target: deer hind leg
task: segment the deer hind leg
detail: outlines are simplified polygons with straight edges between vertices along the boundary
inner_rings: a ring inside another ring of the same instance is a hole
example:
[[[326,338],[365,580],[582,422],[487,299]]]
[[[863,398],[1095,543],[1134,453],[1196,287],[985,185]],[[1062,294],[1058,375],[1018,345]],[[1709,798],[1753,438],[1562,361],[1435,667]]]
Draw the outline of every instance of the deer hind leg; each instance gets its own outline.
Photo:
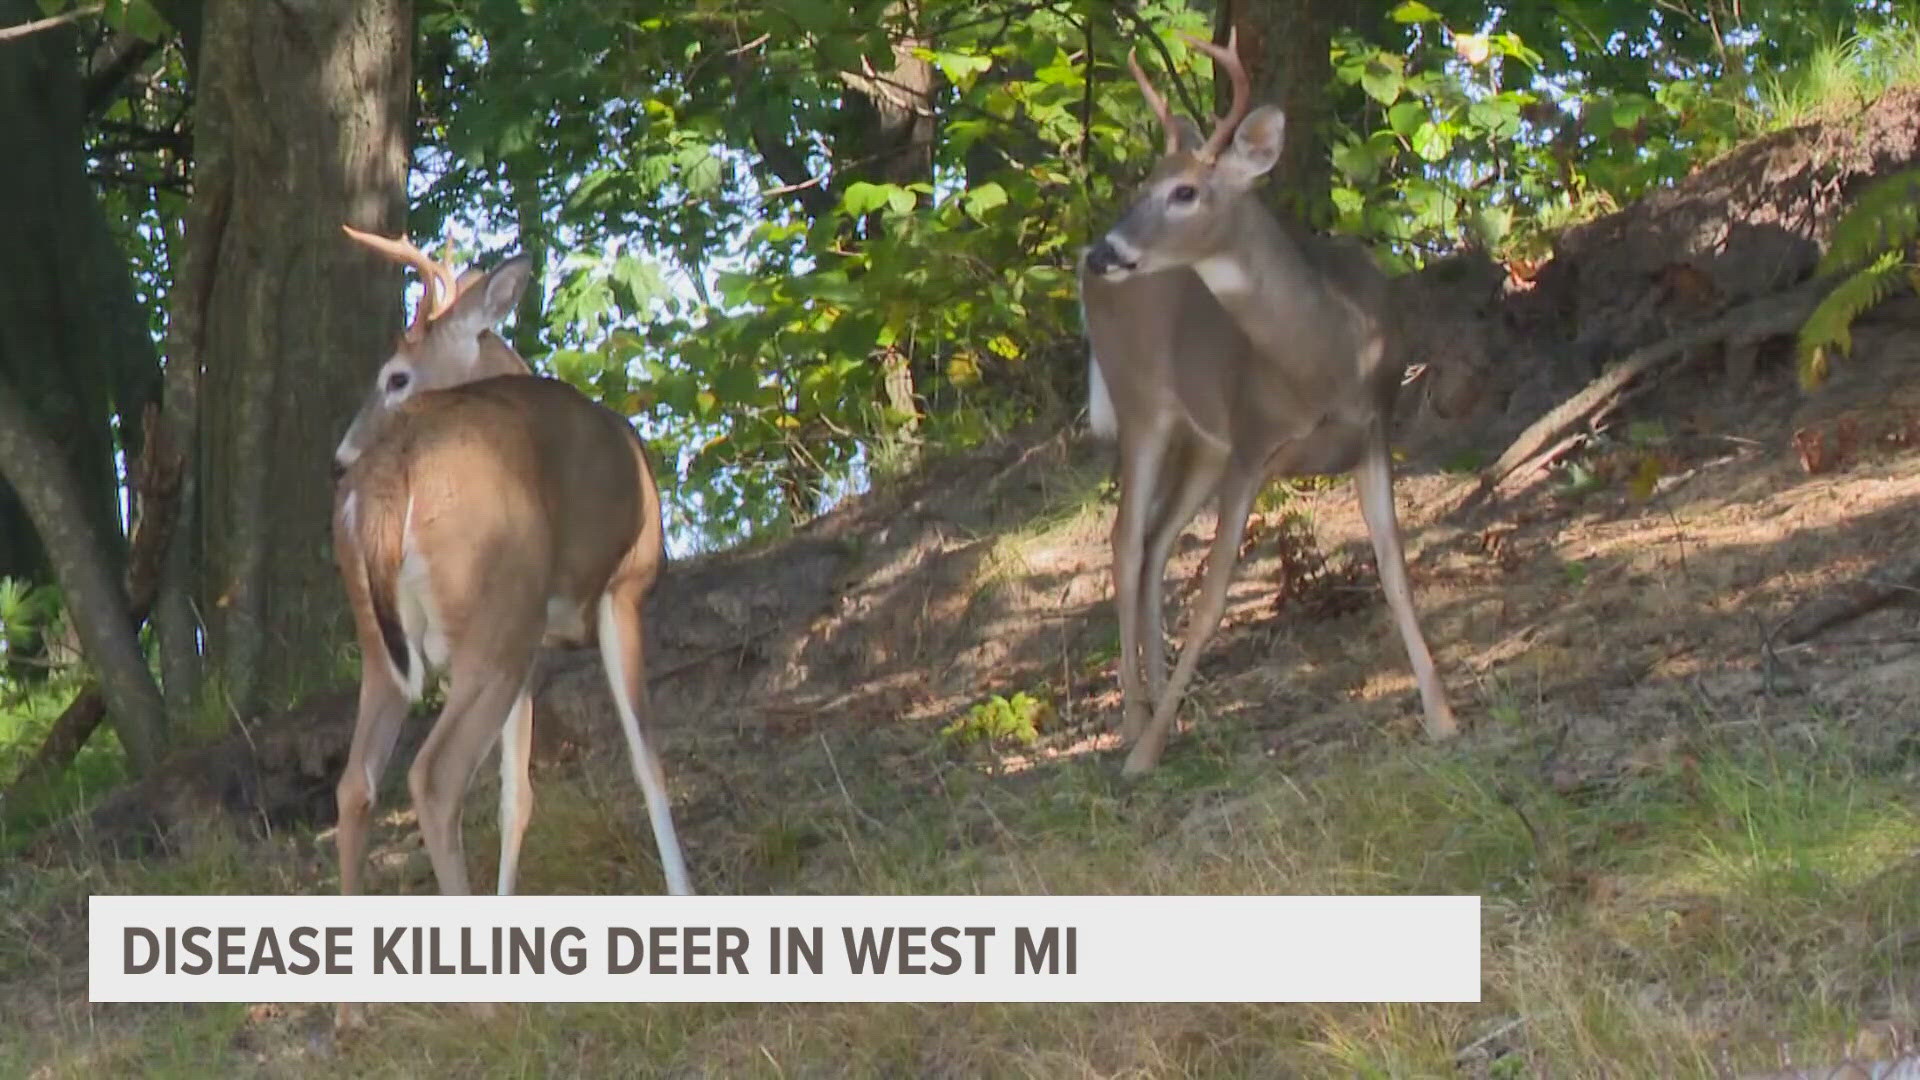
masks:
[[[1148,701],[1157,704],[1166,691],[1166,662],[1164,614],[1165,571],[1173,544],[1208,498],[1215,493],[1228,461],[1227,455],[1211,444],[1190,437],[1172,473],[1172,485],[1157,502],[1146,545],[1142,577],[1141,621]]]
[[[1134,740],[1147,721],[1152,702],[1140,682],[1148,645],[1141,594],[1146,572],[1146,540],[1153,508],[1158,500],[1160,481],[1172,434],[1170,426],[1161,425],[1120,441],[1120,498],[1111,535],[1113,580],[1120,633],[1119,681],[1121,685],[1123,713],[1121,736],[1126,741]],[[1158,637],[1154,635],[1150,646],[1159,647]]]
[[[1259,469],[1229,468],[1218,488],[1218,519],[1201,592],[1189,614],[1186,637],[1167,687],[1157,703],[1152,721],[1128,756],[1123,771],[1128,776],[1142,774],[1157,765],[1184,694],[1194,673],[1202,650],[1221,620],[1249,513],[1263,477]]]
[[[358,711],[349,756],[336,790],[338,813],[336,844],[342,895],[361,894],[370,816],[409,705],[409,697],[377,654],[368,653],[363,665]],[[372,648],[384,648],[376,641]]]
[[[1390,452],[1383,432],[1376,430],[1370,437],[1355,476],[1356,491],[1373,545],[1384,591],[1418,685],[1425,714],[1425,729],[1430,738],[1443,739],[1456,734],[1458,727],[1416,617],[1393,496]]]
[[[671,815],[671,801],[662,764],[648,739],[645,721],[649,710],[641,615],[644,585],[618,581],[601,596],[598,606],[598,638],[606,673],[630,753],[631,764],[644,796],[668,889],[672,895],[693,895],[684,856]]]
[[[497,878],[497,895],[513,895],[519,855],[525,831],[532,814],[533,796],[530,780],[530,760],[532,745],[532,693],[524,685],[514,703],[500,735],[500,854]]]
[[[442,894],[467,895],[470,891],[463,845],[461,811],[464,795],[474,773],[514,713],[518,699],[523,694],[532,657],[530,647],[492,663],[456,657],[446,705],[409,771],[409,780],[418,821]]]

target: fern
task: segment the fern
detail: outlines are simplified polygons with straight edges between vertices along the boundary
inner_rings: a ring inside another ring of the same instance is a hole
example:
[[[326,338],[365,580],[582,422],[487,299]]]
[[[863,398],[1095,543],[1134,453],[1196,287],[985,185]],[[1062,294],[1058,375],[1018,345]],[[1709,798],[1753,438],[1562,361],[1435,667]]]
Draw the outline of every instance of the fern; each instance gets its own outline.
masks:
[[[1828,248],[1816,271],[1823,276],[1847,271],[1876,260],[1889,250],[1903,249],[1920,234],[1920,168],[1913,168],[1887,177],[1869,186],[1835,225]]]
[[[1916,284],[1915,267],[1905,256],[1920,233],[1920,167],[1886,177],[1869,186],[1834,226],[1828,249],[1816,270],[1820,276],[1850,274],[1826,296],[1801,326],[1798,342],[1798,373],[1803,387],[1810,389],[1824,381],[1833,358],[1847,355],[1852,348],[1851,329],[1855,319],[1905,285]]]
[[[1858,316],[1879,303],[1908,281],[1906,264],[1899,250],[1884,251],[1869,267],[1852,275],[1829,292],[1803,324],[1799,336],[1799,374],[1802,386],[1810,389],[1823,382],[1832,355],[1846,356],[1852,348],[1851,327]]]

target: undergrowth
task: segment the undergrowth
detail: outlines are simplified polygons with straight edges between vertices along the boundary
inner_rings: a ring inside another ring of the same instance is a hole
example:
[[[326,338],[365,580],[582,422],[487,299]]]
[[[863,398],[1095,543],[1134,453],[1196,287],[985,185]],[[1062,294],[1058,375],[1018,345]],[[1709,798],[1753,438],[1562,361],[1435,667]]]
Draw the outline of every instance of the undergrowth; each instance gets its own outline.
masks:
[[[1485,997],[1480,1005],[938,1005],[510,1005],[502,1022],[482,1025],[457,1006],[378,1006],[371,1030],[334,1047],[323,1007],[89,1007],[79,997],[52,1004],[0,1056],[5,1075],[197,1075],[216,1059],[274,1074],[316,1068],[382,1077],[437,1073],[504,1075],[896,1076],[900,1075],[1419,1076],[1456,1074],[1463,1046],[1497,1076],[1711,1076],[1727,1060],[1764,1066],[1786,1045],[1815,1058],[1845,1040],[1861,1015],[1911,1019],[1920,916],[1920,820],[1907,759],[1867,763],[1838,736],[1817,745],[1698,741],[1605,788],[1564,795],[1514,769],[1511,747],[1396,750],[1302,774],[1191,742],[1143,784],[1122,784],[1108,760],[1068,758],[1010,778],[955,765],[923,778],[850,771],[836,796],[738,821],[745,858],[722,872],[773,882],[773,890],[833,893],[1471,893],[1483,896]],[[71,972],[84,946],[43,935],[52,910],[88,892],[324,892],[324,851],[293,837],[268,852],[226,843],[171,862],[77,865],[6,888],[15,919],[0,940],[0,986],[45,979],[52,955]],[[652,892],[660,885],[642,829],[589,780],[544,784],[522,874],[529,891]],[[423,867],[376,875],[376,889],[427,890]],[[488,852],[490,812],[474,806],[469,851]],[[708,891],[735,891],[726,878],[704,882]]]

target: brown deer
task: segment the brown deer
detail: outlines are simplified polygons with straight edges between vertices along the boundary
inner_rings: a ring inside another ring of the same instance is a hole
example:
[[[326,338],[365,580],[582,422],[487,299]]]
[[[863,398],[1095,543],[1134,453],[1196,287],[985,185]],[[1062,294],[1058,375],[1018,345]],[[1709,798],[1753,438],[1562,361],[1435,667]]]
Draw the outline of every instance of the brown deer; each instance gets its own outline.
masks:
[[[430,669],[449,676],[447,700],[408,772],[410,792],[440,891],[450,895],[469,893],[459,810],[475,768],[498,741],[501,773],[498,893],[511,894],[532,799],[528,776],[532,718],[530,676],[542,642],[598,645],[672,894],[692,893],[660,760],[648,740],[641,607],[664,562],[662,508],[642,443],[626,420],[561,382],[536,376],[491,328],[516,307],[531,274],[524,255],[460,278],[409,243],[346,229],[352,239],[419,272],[425,289],[419,306],[335,453],[334,553],[351,603],[361,655],[359,708],[349,758],[338,787],[337,844],[342,894],[360,893],[370,810],[410,703],[419,698]]]
[[[1430,737],[1449,737],[1457,726],[1415,615],[1393,495],[1387,430],[1404,369],[1388,337],[1385,278],[1364,248],[1291,233],[1261,204],[1254,187],[1278,160],[1285,120],[1275,106],[1250,110],[1250,83],[1231,36],[1225,47],[1190,39],[1227,71],[1233,88],[1232,108],[1204,141],[1195,125],[1176,119],[1130,53],[1128,66],[1165,132],[1165,152],[1120,219],[1083,256],[1078,277],[1091,352],[1090,413],[1096,432],[1118,440],[1121,497],[1112,535],[1114,577],[1121,634],[1122,734],[1133,743],[1124,770],[1135,775],[1156,765],[1202,650],[1222,618],[1246,523],[1259,490],[1271,476],[1352,473],[1387,598],[1418,684]],[[1219,514],[1203,584],[1170,679],[1161,647],[1164,569],[1172,543],[1210,497]]]

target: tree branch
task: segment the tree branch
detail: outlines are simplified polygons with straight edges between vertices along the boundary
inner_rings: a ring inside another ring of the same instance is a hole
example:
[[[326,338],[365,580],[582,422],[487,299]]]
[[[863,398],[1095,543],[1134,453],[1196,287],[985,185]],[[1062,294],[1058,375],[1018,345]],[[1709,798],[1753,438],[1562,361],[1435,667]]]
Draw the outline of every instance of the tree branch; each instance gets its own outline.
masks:
[[[107,556],[87,514],[81,494],[62,453],[15,394],[12,385],[0,379],[0,471],[21,500],[43,542],[87,658],[100,678],[103,695],[135,774],[148,772],[159,760],[164,722],[163,701],[133,632],[120,589],[112,579]]]
[[[53,16],[5,27],[0,27],[0,42],[24,37],[34,33],[55,28],[85,18],[99,14],[103,10],[104,4],[92,4]]]
[[[146,440],[130,482],[135,493],[138,516],[133,529],[125,585],[129,621],[135,632],[145,622],[159,591],[166,552],[176,521],[185,459],[171,443],[154,404],[148,404],[143,425]],[[60,776],[79,753],[106,714],[106,704],[98,679],[88,683],[57,719],[33,757],[15,778],[6,796],[10,801],[28,789]]]

